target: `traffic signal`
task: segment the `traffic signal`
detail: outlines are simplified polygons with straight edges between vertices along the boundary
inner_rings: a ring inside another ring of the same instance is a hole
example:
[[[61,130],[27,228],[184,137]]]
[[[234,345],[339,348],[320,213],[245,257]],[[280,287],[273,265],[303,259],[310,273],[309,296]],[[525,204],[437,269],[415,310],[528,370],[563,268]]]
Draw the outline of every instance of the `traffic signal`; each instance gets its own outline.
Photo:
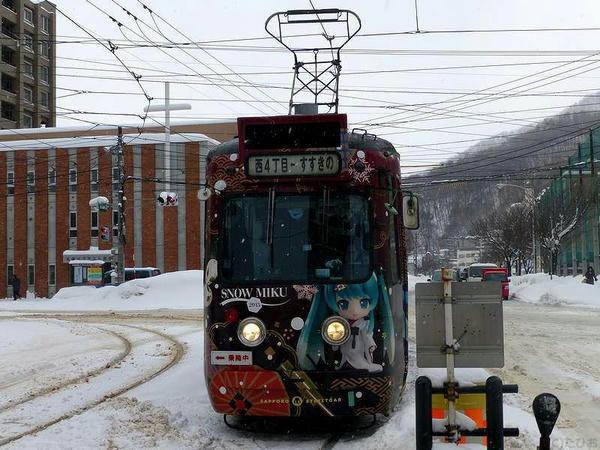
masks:
[[[102,226],[101,229],[101,240],[106,242],[109,241],[109,231],[108,227],[104,226]]]
[[[177,206],[178,204],[178,198],[177,193],[173,192],[161,192],[158,197],[157,200],[160,206]]]

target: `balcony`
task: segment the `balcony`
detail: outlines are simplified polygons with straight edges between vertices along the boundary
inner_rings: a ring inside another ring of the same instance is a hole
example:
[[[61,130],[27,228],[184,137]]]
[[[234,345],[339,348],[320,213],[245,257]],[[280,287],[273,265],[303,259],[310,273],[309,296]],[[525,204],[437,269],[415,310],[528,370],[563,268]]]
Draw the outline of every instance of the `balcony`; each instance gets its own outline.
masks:
[[[2,45],[1,50],[1,61],[13,67],[16,67],[16,58],[17,54],[16,51],[9,47],[5,45]]]
[[[16,94],[17,84],[16,79],[13,77],[7,74],[2,74],[1,80],[0,83],[0,87],[3,91],[8,92],[12,94]]]
[[[2,101],[0,105],[0,117],[5,120],[10,121],[15,121],[16,119],[16,110],[15,105],[7,102]]]
[[[3,17],[1,21],[1,30],[2,34],[16,40],[18,40],[18,30],[16,24],[7,19]]]

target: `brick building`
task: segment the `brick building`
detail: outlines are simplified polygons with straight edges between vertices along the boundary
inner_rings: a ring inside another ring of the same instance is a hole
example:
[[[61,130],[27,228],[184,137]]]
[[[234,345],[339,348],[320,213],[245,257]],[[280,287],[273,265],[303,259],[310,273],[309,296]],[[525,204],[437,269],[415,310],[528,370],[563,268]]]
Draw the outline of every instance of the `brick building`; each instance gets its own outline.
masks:
[[[0,90],[0,129],[41,127],[43,124],[54,127],[56,118],[56,39],[56,13],[54,4],[47,1],[13,0],[2,0],[0,8],[1,59],[0,70],[1,83]]]
[[[116,158],[105,150],[117,142],[116,127],[73,127],[21,130],[17,136],[9,130],[0,131],[0,197],[5,203],[0,209],[0,274],[4,274],[5,283],[0,283],[0,299],[13,294],[9,281],[14,272],[21,280],[21,294],[28,290],[39,296],[53,295],[58,289],[82,281],[73,279],[76,266],[85,266],[87,262],[100,264],[109,260],[116,227],[113,211],[97,212],[90,209],[89,200],[100,195],[113,199],[116,194]],[[136,127],[124,127],[124,149],[125,174],[134,178],[125,184],[126,208],[126,228],[125,267],[156,267],[164,271],[170,271],[202,268],[203,205],[197,198],[198,185],[203,182],[206,154],[217,142],[232,138],[237,132],[236,122],[203,122],[171,125],[170,175],[171,189],[179,194],[178,207],[160,208],[156,201],[159,192],[164,191],[165,166],[164,135],[160,127],[146,127],[140,135]],[[102,226],[112,230],[107,243],[99,237]]]

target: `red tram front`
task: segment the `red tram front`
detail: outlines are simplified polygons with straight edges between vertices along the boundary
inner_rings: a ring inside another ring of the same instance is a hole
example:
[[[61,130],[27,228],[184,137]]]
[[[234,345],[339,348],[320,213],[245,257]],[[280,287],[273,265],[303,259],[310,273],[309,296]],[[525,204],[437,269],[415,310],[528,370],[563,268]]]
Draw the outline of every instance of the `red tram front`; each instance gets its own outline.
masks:
[[[347,116],[340,114],[238,118],[239,138],[219,145],[209,153],[207,161],[207,183],[214,193],[206,202],[205,269],[205,376],[211,401],[216,413],[245,416],[337,417],[389,413],[402,393],[407,373],[407,281],[399,155],[390,143],[371,135],[347,132]]]

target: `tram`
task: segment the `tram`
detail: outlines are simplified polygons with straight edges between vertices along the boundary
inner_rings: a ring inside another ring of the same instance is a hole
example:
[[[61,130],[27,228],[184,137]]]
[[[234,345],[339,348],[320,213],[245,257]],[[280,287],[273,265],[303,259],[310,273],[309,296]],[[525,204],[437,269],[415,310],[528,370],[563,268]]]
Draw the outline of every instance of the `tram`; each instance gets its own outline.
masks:
[[[408,352],[407,345],[408,292],[405,229],[418,227],[417,198],[401,189],[400,157],[391,143],[364,132],[349,132],[345,113],[238,118],[238,138],[218,145],[207,155],[207,184],[214,192],[206,198],[204,311],[205,315],[205,377],[212,406],[217,413],[240,416],[331,417],[389,414],[403,392],[407,374]]]

